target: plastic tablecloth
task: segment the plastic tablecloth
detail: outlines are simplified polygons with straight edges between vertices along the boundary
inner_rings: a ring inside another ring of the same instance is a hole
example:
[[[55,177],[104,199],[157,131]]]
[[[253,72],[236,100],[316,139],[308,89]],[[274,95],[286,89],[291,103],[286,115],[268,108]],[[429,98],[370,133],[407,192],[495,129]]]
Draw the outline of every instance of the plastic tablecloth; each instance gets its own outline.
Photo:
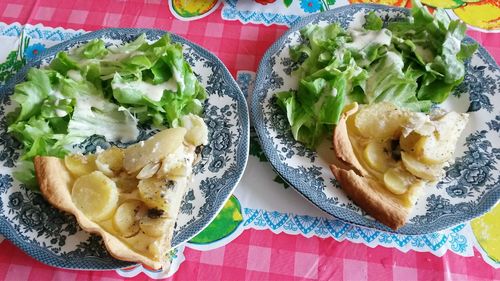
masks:
[[[138,265],[111,271],[75,271],[48,266],[24,253],[0,235],[0,280],[142,280],[168,278],[180,280],[340,280],[500,280],[500,205],[484,216],[439,232],[422,235],[409,236],[375,231],[346,223],[324,214],[299,195],[276,175],[260,149],[256,136],[252,133],[249,162],[246,171],[234,194],[208,229],[175,251],[170,272],[157,272]],[[44,49],[86,32],[108,27],[150,27],[166,30],[184,37],[210,50],[224,62],[246,95],[250,95],[259,61],[265,51],[289,26],[304,16],[355,2],[381,2],[392,5],[409,6],[411,1],[399,0],[376,1],[318,0],[228,0],[224,1],[162,0],[5,0],[0,2],[0,84],[21,67],[24,60],[31,58]],[[499,63],[500,59],[500,3],[496,0],[464,1],[428,1],[429,6],[441,5],[452,18],[460,18],[469,25],[468,34],[482,44]],[[231,224],[231,229],[221,228]],[[23,47],[21,42],[29,42]]]

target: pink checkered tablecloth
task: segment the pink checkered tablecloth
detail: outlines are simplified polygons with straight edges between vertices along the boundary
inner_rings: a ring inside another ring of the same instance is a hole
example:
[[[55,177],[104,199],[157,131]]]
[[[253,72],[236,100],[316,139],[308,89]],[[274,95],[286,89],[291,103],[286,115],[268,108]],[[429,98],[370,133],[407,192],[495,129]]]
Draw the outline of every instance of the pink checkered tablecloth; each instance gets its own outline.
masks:
[[[268,230],[247,229],[227,245],[208,251],[195,250],[186,247],[183,254],[185,259],[171,279],[184,280],[383,280],[500,280],[500,271],[487,264],[475,249],[473,256],[467,258],[447,251],[441,258],[431,253],[411,251],[405,253],[397,249],[379,246],[374,248],[349,241],[338,241],[332,238],[307,237],[282,233],[278,234]],[[236,20],[224,20],[221,13],[224,2],[210,15],[194,21],[187,21],[176,18],[169,9],[168,0],[1,0],[0,5],[0,22],[7,24],[18,23],[78,30],[92,31],[106,27],[147,27],[167,30],[182,36],[208,49],[223,61],[233,75],[242,70],[256,71],[260,59],[268,48],[288,27],[281,25],[245,24]],[[0,241],[0,280],[16,281],[35,280],[139,280],[150,280],[146,274],[140,274],[130,279],[119,275],[114,271],[75,271],[55,268],[41,263],[25,254],[8,241]],[[480,42],[499,63],[500,59],[500,33],[486,33],[469,29],[468,34]]]
[[[496,280],[500,278],[500,272],[485,264],[479,253],[475,252],[473,257],[462,257],[452,253],[439,257],[429,253],[410,252],[404,253],[398,250],[379,247],[373,249],[365,245],[346,242],[337,242],[332,239],[324,239],[315,237],[307,238],[299,235],[275,234],[270,231],[246,230],[228,245],[209,251],[199,251],[186,248],[184,254],[186,259],[171,280],[357,280],[402,280],[406,281],[419,280]],[[91,280],[112,281],[124,279],[113,271],[75,271],[53,268],[36,261],[19,250],[8,241],[1,244],[0,263],[0,280],[12,281],[35,280],[47,280],[73,281]],[[141,274],[130,280],[149,280],[147,276]]]
[[[236,21],[223,21],[219,13],[215,12],[200,20],[192,21],[184,21],[176,19],[169,11],[166,1],[156,0],[142,0],[123,1],[103,0],[95,1],[79,0],[75,1],[57,0],[42,1],[8,0],[0,2],[0,21],[7,23],[20,22],[18,23],[41,24],[46,26],[85,30],[90,31],[108,27],[130,27],[157,28],[173,32],[203,46],[218,56],[234,75],[238,69],[256,70],[260,59],[269,46],[288,28],[284,26],[274,26],[269,28],[252,24],[243,25]]]

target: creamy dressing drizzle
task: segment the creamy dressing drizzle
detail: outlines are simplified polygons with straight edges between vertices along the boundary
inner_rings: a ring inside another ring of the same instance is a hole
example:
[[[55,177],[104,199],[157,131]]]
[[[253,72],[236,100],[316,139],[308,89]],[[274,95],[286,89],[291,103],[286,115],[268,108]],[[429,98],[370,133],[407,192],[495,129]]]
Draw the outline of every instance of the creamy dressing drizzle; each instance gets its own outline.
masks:
[[[93,111],[93,109],[109,109],[110,103],[105,100],[101,97],[93,96],[78,96],[73,115],[83,119],[90,120],[87,122],[81,122],[71,119],[68,125],[68,130],[79,132],[88,136],[89,135],[95,134],[104,136],[108,141],[117,141],[128,142],[136,140],[139,134],[136,121],[129,111],[122,107],[118,107],[118,111],[123,112],[123,119],[120,124],[114,119],[109,117],[96,120],[96,115]]]
[[[350,32],[353,42],[346,44],[347,48],[353,48],[351,49],[361,50],[365,48],[371,44],[377,44],[389,46],[391,42],[392,34],[389,30],[384,28],[379,31],[373,31],[371,30],[367,31],[351,30]]]
[[[155,85],[142,81],[121,82],[117,82],[113,84],[112,89],[122,89],[137,90],[147,97],[153,101],[160,101],[162,97],[165,90],[176,92],[177,90],[177,86],[176,79],[173,77],[163,83]]]
[[[67,73],[68,78],[69,78],[78,82],[81,82],[83,79],[82,74],[81,76],[80,71],[76,70],[69,70]]]

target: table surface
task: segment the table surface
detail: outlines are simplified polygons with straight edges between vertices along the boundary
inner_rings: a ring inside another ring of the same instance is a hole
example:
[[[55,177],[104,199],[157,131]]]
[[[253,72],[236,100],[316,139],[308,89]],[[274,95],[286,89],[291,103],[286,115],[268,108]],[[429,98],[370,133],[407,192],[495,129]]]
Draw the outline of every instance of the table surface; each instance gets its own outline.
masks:
[[[167,278],[182,280],[305,280],[310,279],[333,280],[341,279],[350,280],[500,280],[500,252],[498,247],[485,248],[473,225],[469,222],[434,234],[415,236],[394,235],[378,231],[370,237],[363,228],[336,221],[338,227],[320,231],[319,225],[327,225],[331,219],[308,203],[279,179],[263,156],[256,137],[252,135],[248,167],[232,198],[239,203],[240,224],[234,232],[205,243],[188,243],[178,248],[170,272],[155,272],[139,265],[124,269],[108,271],[75,271],[50,267],[30,257],[0,236],[0,280],[141,280]],[[118,1],[108,0],[8,0],[0,2],[0,43],[0,64],[6,59],[1,55],[16,48],[20,40],[8,40],[28,31],[39,31],[42,35],[32,40],[24,55],[29,58],[42,49],[76,35],[106,27],[150,27],[166,30],[184,37],[208,49],[220,58],[238,82],[244,93],[249,94],[259,61],[270,45],[294,22],[302,16],[348,4],[347,0],[327,1],[311,0],[197,1],[147,0]],[[473,37],[489,51],[498,63],[500,59],[500,4],[494,0],[488,0],[465,4],[459,0],[447,12],[452,18],[457,16],[469,24],[468,34]],[[265,187],[257,186],[252,182],[256,175],[267,180]],[[500,220],[500,205],[486,215]],[[381,1],[409,7],[409,0]],[[312,231],[302,227],[304,221],[315,223]],[[195,12],[204,10],[203,3],[211,9],[202,14]],[[282,198],[270,204],[266,198]],[[500,230],[500,224],[489,226]],[[488,221],[485,216],[477,220]],[[351,1],[356,2],[381,2],[377,1]]]

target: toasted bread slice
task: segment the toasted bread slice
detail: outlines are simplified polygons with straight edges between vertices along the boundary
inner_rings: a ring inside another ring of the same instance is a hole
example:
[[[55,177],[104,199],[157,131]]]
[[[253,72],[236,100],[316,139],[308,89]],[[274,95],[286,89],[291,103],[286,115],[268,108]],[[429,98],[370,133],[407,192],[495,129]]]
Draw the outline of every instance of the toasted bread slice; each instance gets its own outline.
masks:
[[[464,128],[467,121],[467,115],[454,113],[437,115],[431,118],[423,118],[423,113],[413,113],[398,108],[391,104],[382,104],[366,106],[361,108],[355,103],[346,107],[333,133],[333,144],[336,157],[340,160],[340,164],[331,164],[330,169],[346,194],[359,206],[377,220],[395,230],[401,227],[406,223],[419,195],[424,187],[430,188],[434,186],[444,171],[443,169],[452,158],[448,155],[440,158],[434,164],[429,164],[428,153],[423,150],[434,151],[433,143],[428,139],[435,138],[444,121],[454,122],[453,136],[444,135],[439,139],[432,139],[438,144],[444,145],[445,139],[450,140],[446,144],[454,150],[458,136]],[[397,155],[391,149],[391,144],[396,147]]]
[[[115,147],[89,155],[70,154],[63,159],[46,156],[38,156],[34,158],[35,173],[43,196],[55,207],[74,215],[83,230],[102,236],[106,248],[113,257],[121,260],[141,263],[155,269],[168,269],[169,265],[168,253],[171,248],[171,242],[182,199],[187,191],[196,157],[195,147],[207,143],[207,129],[200,117],[192,117],[195,123],[191,122],[187,128],[166,129],[146,140],[123,149]]]

